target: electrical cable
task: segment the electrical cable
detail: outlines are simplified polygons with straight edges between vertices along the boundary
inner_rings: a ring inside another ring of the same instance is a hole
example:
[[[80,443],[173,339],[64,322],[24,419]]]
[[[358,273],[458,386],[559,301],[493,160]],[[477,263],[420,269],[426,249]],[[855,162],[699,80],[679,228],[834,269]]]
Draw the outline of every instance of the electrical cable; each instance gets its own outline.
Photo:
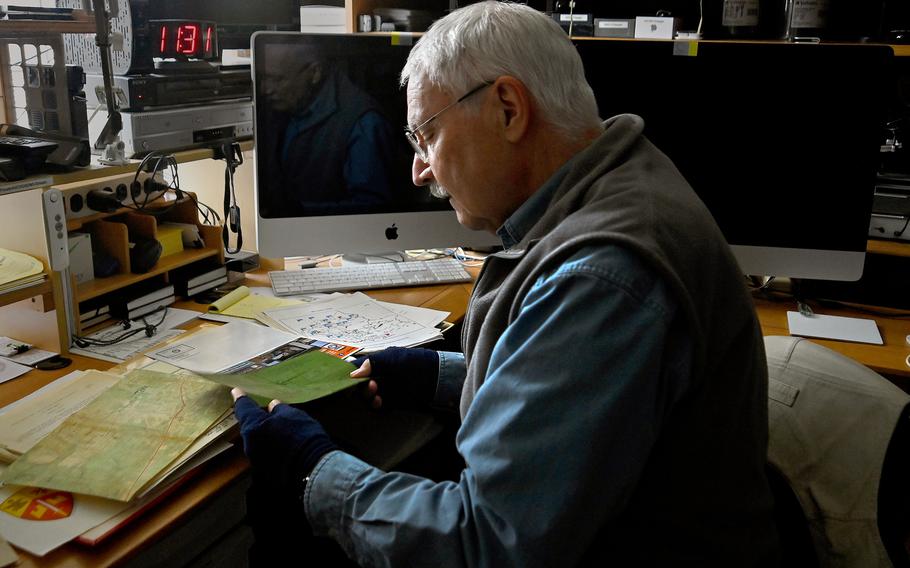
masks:
[[[224,222],[222,226],[222,237],[225,250],[229,255],[240,251],[243,244],[240,208],[237,204],[234,182],[234,173],[237,167],[243,163],[242,151],[238,142],[222,144],[218,149],[221,157],[225,162],[225,183],[223,208]],[[236,233],[236,247],[232,249],[229,243],[230,232]]]
[[[133,325],[134,321],[124,320],[121,324],[124,328],[124,332],[117,336],[109,339],[98,339],[90,337],[74,336],[73,341],[78,347],[85,348],[91,346],[107,346],[116,344],[122,342],[143,332],[147,337],[152,337],[157,333],[157,329],[166,319],[168,308],[167,306],[161,306],[149,314],[140,318],[143,326],[133,329]],[[160,311],[162,314],[160,320],[156,323],[149,323],[146,318]]]

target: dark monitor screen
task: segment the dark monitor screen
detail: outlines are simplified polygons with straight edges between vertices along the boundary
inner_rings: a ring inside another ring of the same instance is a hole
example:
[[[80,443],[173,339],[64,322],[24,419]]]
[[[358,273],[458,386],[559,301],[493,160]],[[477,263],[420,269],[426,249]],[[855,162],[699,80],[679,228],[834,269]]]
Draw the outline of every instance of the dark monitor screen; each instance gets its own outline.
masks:
[[[671,158],[713,214],[746,273],[814,278],[855,279],[861,275],[886,107],[891,49],[883,46],[812,45],[700,42],[691,56],[686,42],[576,41],[603,117],[632,112],[645,118],[645,134]],[[751,259],[751,253],[767,252],[760,261]],[[843,258],[853,258],[853,262],[840,267]]]
[[[367,253],[402,249],[495,244],[495,236],[461,227],[447,200],[432,197],[427,189],[415,187],[410,176],[414,153],[402,130],[407,122],[405,92],[399,85],[399,76],[415,38],[401,33],[392,36],[347,34],[257,33],[253,38],[253,59],[256,155],[257,236],[260,252],[270,256],[333,253]]]

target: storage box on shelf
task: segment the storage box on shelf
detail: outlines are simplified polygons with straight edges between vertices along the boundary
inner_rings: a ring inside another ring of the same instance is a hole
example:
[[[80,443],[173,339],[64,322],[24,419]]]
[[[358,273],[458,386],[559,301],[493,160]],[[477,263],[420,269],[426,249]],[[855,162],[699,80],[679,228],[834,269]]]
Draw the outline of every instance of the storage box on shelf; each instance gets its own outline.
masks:
[[[172,271],[196,263],[203,267],[224,265],[224,254],[221,238],[221,227],[199,224],[195,200],[185,197],[175,202],[154,203],[151,209],[156,215],[136,213],[128,209],[68,221],[68,230],[87,232],[91,234],[93,248],[116,260],[117,269],[114,274],[79,283],[73,277],[74,303],[79,313],[93,308],[106,300],[129,296],[131,288],[146,281],[157,281],[164,285],[172,282]],[[139,238],[159,240],[159,226],[163,223],[178,223],[196,225],[203,244],[202,248],[189,248],[163,256],[146,272],[134,273],[130,257],[130,241]],[[82,334],[81,324],[76,323],[77,334]]]

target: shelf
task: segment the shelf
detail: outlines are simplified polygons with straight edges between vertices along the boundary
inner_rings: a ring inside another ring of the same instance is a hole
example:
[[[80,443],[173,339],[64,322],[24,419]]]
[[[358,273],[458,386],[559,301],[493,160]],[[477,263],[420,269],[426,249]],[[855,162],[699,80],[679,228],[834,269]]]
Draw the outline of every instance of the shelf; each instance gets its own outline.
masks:
[[[870,239],[867,243],[867,253],[906,257],[910,257],[910,241],[896,241],[888,240]]]
[[[8,305],[37,296],[52,293],[52,284],[49,278],[43,281],[23,289],[15,290],[5,293],[0,293],[0,307]]]
[[[825,45],[886,46],[891,47],[894,52],[895,56],[910,56],[910,45],[897,45],[878,43],[852,42],[836,41],[823,41],[817,44],[807,43],[796,43],[785,40],[772,40],[768,39],[762,40],[758,39],[752,40],[712,39],[660,39],[626,38],[597,37],[587,36],[572,36],[572,41],[609,41],[632,42],[695,42],[709,44],[729,43],[752,44],[783,45],[798,45],[802,46],[811,45]]]
[[[95,33],[96,29],[94,16],[83,10],[73,10],[73,20],[12,19],[0,20],[0,35],[8,36],[13,35],[56,34],[65,33]]]
[[[93,156],[93,163],[88,166],[63,173],[53,174],[53,185],[61,185],[92,180],[104,177],[121,175],[135,172],[141,160],[137,159],[130,160],[128,164],[122,165],[105,165],[97,162],[99,156]],[[178,164],[213,158],[215,152],[210,148],[198,148],[172,152]],[[250,151],[253,147],[253,140],[242,140],[240,146],[242,151]]]
[[[182,266],[210,257],[215,257],[219,254],[220,250],[216,248],[186,250],[161,258],[155,266],[146,273],[138,274],[129,273],[94,279],[77,286],[76,291],[76,302],[82,302],[118,290],[124,287],[168,272]]]

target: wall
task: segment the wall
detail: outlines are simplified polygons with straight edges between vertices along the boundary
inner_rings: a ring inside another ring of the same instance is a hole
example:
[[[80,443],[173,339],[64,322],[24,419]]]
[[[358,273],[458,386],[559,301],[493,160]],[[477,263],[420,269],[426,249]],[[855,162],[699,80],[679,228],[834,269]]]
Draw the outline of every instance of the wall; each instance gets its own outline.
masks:
[[[208,160],[179,164],[179,172],[181,189],[195,192],[199,200],[213,208],[223,218],[224,180],[224,161]],[[241,225],[243,232],[243,250],[257,251],[255,222],[256,218],[254,203],[253,178],[253,151],[243,153],[243,163],[237,169],[234,177],[235,193],[241,212]],[[232,248],[236,242],[232,235],[231,242]]]

